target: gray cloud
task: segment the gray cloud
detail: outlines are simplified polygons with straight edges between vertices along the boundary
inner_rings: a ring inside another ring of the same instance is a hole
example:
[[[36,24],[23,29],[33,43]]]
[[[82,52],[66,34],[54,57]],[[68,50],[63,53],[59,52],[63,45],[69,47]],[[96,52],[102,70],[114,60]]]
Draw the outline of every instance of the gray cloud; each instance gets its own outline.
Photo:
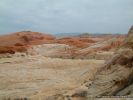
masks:
[[[126,33],[129,28],[133,23],[133,12],[132,14],[133,5],[132,7],[133,0],[2,0],[0,3],[0,33],[8,33],[17,31],[28,30],[44,32],[52,33],[63,32],[102,32],[110,32],[115,33],[117,32]]]

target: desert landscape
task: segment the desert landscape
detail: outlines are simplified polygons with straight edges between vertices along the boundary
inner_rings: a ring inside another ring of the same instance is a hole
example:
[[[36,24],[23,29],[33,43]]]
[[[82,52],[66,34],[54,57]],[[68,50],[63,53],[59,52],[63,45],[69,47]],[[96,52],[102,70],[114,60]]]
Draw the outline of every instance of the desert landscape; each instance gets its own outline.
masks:
[[[0,99],[7,100],[92,100],[92,97],[98,97],[94,99],[103,100],[109,100],[106,98],[97,98],[104,96],[127,96],[131,97],[133,95],[132,84],[133,79],[132,77],[133,71],[132,66],[133,68],[133,28],[132,26],[127,35],[117,34],[108,34],[94,35],[85,33],[75,36],[64,37],[58,38],[58,37],[43,33],[27,31],[18,32],[0,36],[0,95]],[[133,100],[124,98],[118,99],[114,99],[110,99],[111,100]]]
[[[133,100],[133,0],[0,0],[0,100]]]

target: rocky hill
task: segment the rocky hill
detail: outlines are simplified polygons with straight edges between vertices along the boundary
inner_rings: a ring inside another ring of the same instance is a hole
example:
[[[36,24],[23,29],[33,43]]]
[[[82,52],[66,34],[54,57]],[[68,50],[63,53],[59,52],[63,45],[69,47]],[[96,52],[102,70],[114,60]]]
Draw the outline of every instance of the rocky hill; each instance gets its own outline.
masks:
[[[0,36],[0,53],[10,53],[21,52],[25,52],[29,46],[33,45],[37,45],[46,43],[55,39],[53,36],[47,34],[43,34],[38,32],[24,31],[21,32],[13,33],[12,34]]]

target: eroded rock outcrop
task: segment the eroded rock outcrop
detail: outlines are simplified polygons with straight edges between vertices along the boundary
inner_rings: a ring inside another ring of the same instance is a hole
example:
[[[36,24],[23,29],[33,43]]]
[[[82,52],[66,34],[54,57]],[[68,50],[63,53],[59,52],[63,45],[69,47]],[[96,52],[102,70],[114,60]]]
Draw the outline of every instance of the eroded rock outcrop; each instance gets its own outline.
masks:
[[[132,26],[125,41],[125,46],[131,48],[133,48],[133,26]]]
[[[113,59],[108,62],[103,68],[99,70],[94,80],[92,85],[89,87],[88,88],[87,94],[86,98],[89,98],[91,96],[105,96],[110,95],[110,96],[114,95],[118,95],[116,94],[121,91],[125,88],[132,84],[133,82],[133,76],[132,78],[133,72],[133,26],[132,26],[128,34],[124,44],[121,48],[121,49],[118,50],[116,54],[113,58]],[[132,95],[130,93],[126,95]]]
[[[88,89],[76,91],[73,93],[68,95],[64,95],[64,97],[63,98],[59,99],[57,98],[61,97],[57,95],[56,95],[52,97],[57,97],[53,99],[55,100],[90,100],[91,97],[108,96],[114,96],[119,95],[123,96],[127,95],[129,96],[133,96],[133,76],[132,78],[133,72],[133,26],[132,26],[127,36],[123,45],[116,53],[112,59],[107,62],[106,62],[105,66],[102,67],[97,73],[94,79],[93,78],[91,85],[90,82],[87,82],[83,85]],[[48,100],[50,100],[49,98]],[[61,96],[62,97],[62,94]]]

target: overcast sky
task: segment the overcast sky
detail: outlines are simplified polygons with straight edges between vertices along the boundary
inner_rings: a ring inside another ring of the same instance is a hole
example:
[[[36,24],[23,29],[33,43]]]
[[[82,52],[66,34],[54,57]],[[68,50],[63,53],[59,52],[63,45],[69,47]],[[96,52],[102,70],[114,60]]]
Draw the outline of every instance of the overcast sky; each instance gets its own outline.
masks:
[[[27,30],[43,32],[49,33],[76,32],[85,32],[98,33],[96,32],[103,33],[127,33],[128,30],[133,23],[133,0],[0,0],[0,34],[9,33],[19,31]]]

